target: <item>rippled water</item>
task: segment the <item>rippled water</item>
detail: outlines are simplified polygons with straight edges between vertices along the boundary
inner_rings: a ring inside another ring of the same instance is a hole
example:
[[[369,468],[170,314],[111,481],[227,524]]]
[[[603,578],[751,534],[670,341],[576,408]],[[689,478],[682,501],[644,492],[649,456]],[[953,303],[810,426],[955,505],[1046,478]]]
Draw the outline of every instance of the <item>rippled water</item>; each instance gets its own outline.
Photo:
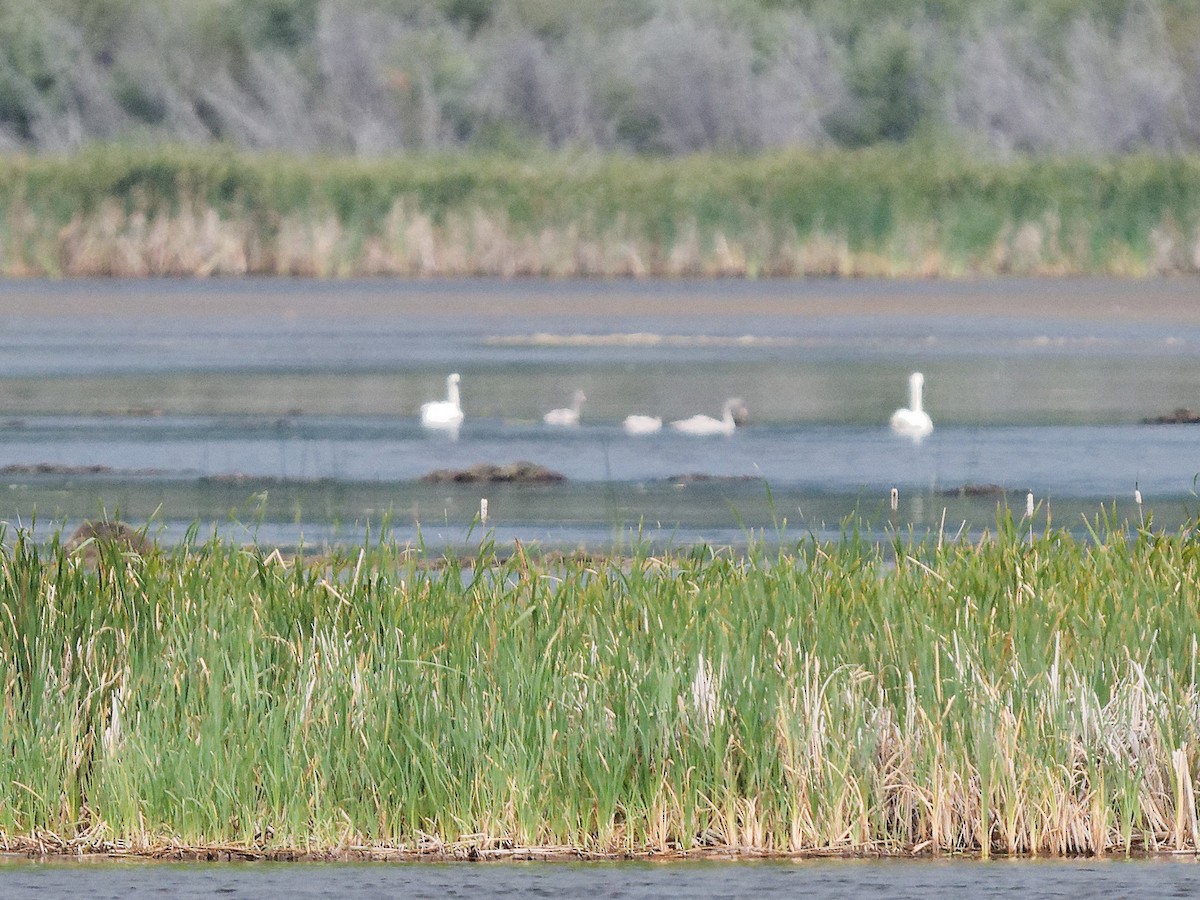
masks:
[[[910,898],[958,900],[968,896],[1015,897],[1191,897],[1200,892],[1200,869],[1191,861],[1167,860],[1145,861],[844,861],[761,863],[536,863],[362,864],[224,864],[178,865],[134,863],[110,864],[12,863],[0,866],[0,895],[9,898],[36,898],[85,895],[96,900],[140,896],[262,898],[344,897],[349,898],[536,897],[657,898],[661,897],[724,898],[778,896],[837,898]]]
[[[386,518],[401,539],[463,540],[485,495],[498,537],[592,546],[640,532],[660,541],[742,541],[751,529],[829,534],[851,513],[884,527],[982,527],[1006,504],[1023,511],[1028,490],[1058,523],[1080,523],[1105,508],[1171,526],[1195,516],[1200,427],[1141,425],[1141,419],[1200,403],[1200,316],[1188,281],[1013,281],[984,282],[309,282],[271,281],[7,282],[0,285],[0,466],[6,491],[0,519],[68,523],[104,511],[136,520],[154,516],[163,538],[178,536],[193,522],[280,542],[354,540]],[[675,418],[718,409],[730,395],[744,398],[751,420],[731,438],[628,437],[618,424],[631,411]],[[433,469],[528,459],[566,475],[563,484],[530,486],[427,485],[419,479]],[[904,403],[906,374],[918,368],[927,375],[926,401],[937,430],[919,446],[889,433],[890,410]],[[415,418],[420,402],[443,395],[445,375],[460,371],[466,421],[456,440],[422,431]],[[541,412],[565,404],[576,387],[588,393],[582,428],[564,431],[541,425]],[[884,507],[892,486],[902,495],[896,515]],[[968,486],[992,486],[983,496],[957,497]],[[1135,483],[1147,501],[1141,512],[1132,503]]]

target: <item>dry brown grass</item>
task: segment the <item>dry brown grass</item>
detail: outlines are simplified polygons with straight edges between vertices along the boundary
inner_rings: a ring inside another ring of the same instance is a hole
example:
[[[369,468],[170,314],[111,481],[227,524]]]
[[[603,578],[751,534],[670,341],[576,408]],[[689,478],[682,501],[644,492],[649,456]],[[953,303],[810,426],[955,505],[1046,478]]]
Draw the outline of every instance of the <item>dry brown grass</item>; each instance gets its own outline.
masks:
[[[760,226],[752,237],[728,235],[723,229],[704,236],[695,220],[682,221],[673,242],[665,246],[638,236],[620,223],[592,231],[581,222],[543,227],[532,233],[512,225],[504,215],[479,207],[447,215],[440,223],[407,201],[397,201],[378,229],[365,235],[325,213],[281,216],[270,235],[262,235],[251,220],[222,218],[214,209],[189,202],[173,213],[125,210],[116,201],[106,201],[91,215],[78,214],[54,234],[26,210],[9,208],[0,243],[0,273],[9,277],[47,276],[100,277],[267,275],[314,277],[391,276],[432,277],[494,276],[599,277],[960,277],[964,275],[1080,275],[1096,271],[1086,252],[1062,247],[1053,224],[1028,221],[1006,226],[987,252],[966,259],[949,254],[932,226],[906,227],[882,249],[855,249],[845,235],[822,230],[805,235]],[[1188,273],[1200,269],[1200,245],[1167,221],[1152,229],[1150,258],[1116,243],[1104,257],[1102,273],[1123,276]]]

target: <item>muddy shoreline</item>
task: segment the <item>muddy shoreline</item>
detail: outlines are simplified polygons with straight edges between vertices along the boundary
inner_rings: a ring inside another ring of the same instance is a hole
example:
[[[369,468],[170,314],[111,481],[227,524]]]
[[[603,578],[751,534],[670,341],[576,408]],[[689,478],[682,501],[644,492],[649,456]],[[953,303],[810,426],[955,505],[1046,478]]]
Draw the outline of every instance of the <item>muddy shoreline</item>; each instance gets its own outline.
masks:
[[[655,849],[604,851],[565,847],[481,847],[469,843],[445,845],[435,842],[423,847],[354,846],[316,849],[288,848],[261,848],[229,844],[199,845],[171,844],[135,848],[107,841],[96,845],[79,845],[49,837],[42,839],[6,839],[0,847],[0,856],[16,859],[65,860],[124,860],[177,862],[416,863],[559,862],[616,862],[756,861],[925,859],[934,860],[985,860],[1160,859],[1200,857],[1200,849],[1137,848],[1128,853],[1010,854],[997,850],[986,855],[977,849],[936,851],[925,844],[914,848],[890,846],[881,842],[878,846],[841,849],[810,849],[791,851],[730,847],[702,847],[690,849]]]

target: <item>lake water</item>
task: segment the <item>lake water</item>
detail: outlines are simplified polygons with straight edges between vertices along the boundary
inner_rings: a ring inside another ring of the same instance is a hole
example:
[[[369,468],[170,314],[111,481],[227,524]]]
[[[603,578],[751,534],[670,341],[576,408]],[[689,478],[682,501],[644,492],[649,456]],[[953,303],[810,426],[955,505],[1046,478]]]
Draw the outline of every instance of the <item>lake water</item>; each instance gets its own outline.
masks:
[[[0,896],[21,900],[82,895],[97,900],[143,896],[252,898],[260,900],[342,897],[352,900],[401,897],[410,898],[590,897],[638,900],[663,897],[726,898],[781,896],[836,898],[909,898],[959,900],[963,897],[1193,897],[1200,891],[1200,868],[1191,859],[1143,861],[860,861],[625,863],[270,864],[50,863],[11,862],[0,866]]]
[[[1174,527],[1197,516],[1200,427],[1140,424],[1177,407],[1200,408],[1200,287],[1193,280],[1015,279],[975,282],[739,282],[301,281],[251,279],[223,281],[0,282],[0,519],[46,528],[105,513],[154,523],[152,533],[173,541],[195,522],[238,539],[315,544],[356,540],[385,521],[396,538],[454,547],[466,540],[484,495],[497,539],[599,547],[640,537],[658,543],[742,543],[752,534],[834,536],[850,515],[878,529],[976,530],[994,523],[999,505],[1024,511],[1026,491],[1038,499],[1038,521],[1079,526],[1104,509]],[[677,419],[701,411],[715,416],[730,395],[744,399],[750,420],[731,437],[627,436],[619,422],[633,411]],[[431,470],[529,459],[567,476],[557,485],[433,485],[419,480]],[[885,424],[892,410],[906,403],[906,375],[917,368],[926,374],[926,400],[936,431],[920,444],[892,435]],[[420,403],[441,397],[450,371],[460,372],[466,421],[456,437],[419,428]],[[565,404],[576,388],[589,396],[578,430],[543,426],[542,412]],[[966,486],[994,486],[981,496],[960,496]],[[1135,484],[1147,502],[1140,512],[1132,501]],[[899,509],[887,506],[892,487],[900,491]]]

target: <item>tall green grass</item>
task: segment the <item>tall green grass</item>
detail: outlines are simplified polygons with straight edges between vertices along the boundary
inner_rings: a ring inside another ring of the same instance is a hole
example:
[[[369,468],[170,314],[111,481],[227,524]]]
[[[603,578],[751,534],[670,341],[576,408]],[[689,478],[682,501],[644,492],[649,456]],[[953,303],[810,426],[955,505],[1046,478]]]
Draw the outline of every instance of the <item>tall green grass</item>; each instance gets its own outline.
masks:
[[[1200,545],[1193,535],[1101,530],[1093,543],[1051,530],[1031,541],[1004,521],[995,535],[969,542],[869,544],[857,539],[735,556],[701,547],[659,558],[640,553],[622,561],[538,560],[521,550],[502,560],[485,541],[473,568],[452,560],[430,571],[412,553],[381,542],[305,563],[216,541],[136,555],[103,545],[97,562],[10,532],[0,555],[0,838],[5,845],[146,851],[183,845],[314,852],[366,847],[487,853],[522,847],[568,848],[593,853],[690,851],[709,846],[751,851],[908,851],[1067,854],[1198,847],[1195,787],[1200,743],[1196,634],[1200,633]]]
[[[1200,159],[1134,156],[1112,161],[1025,159],[1000,164],[909,146],[823,153],[784,153],[758,157],[695,156],[675,159],[550,155],[525,161],[467,156],[403,157],[374,162],[245,155],[218,150],[105,148],[65,157],[0,158],[0,272],[9,275],[284,274],[317,275],[423,274],[428,275],[956,275],[972,273],[1110,273],[1131,275],[1200,270]]]

